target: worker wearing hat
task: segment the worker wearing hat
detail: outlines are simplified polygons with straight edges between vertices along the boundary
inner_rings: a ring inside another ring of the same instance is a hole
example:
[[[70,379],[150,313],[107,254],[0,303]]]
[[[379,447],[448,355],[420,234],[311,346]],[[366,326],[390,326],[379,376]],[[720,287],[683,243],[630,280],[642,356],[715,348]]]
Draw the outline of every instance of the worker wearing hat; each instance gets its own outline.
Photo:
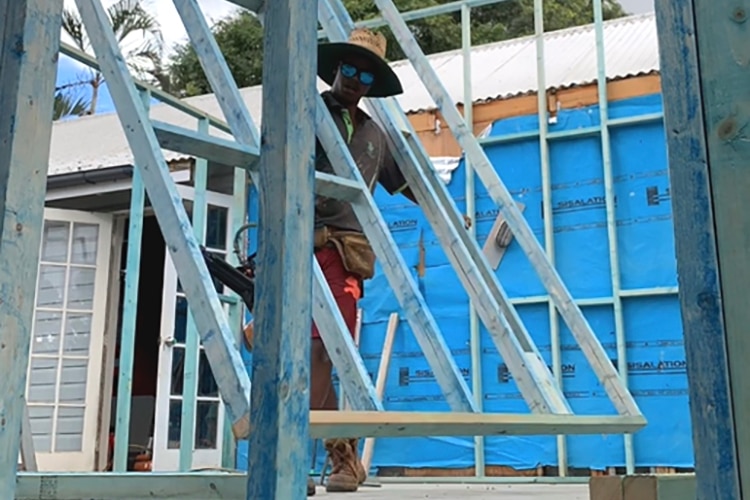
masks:
[[[401,193],[414,202],[413,196],[387,145],[386,135],[376,122],[358,107],[362,98],[379,98],[397,95],[403,92],[399,79],[385,59],[386,41],[383,35],[367,29],[354,29],[346,42],[320,44],[318,51],[318,76],[332,88],[321,95],[365,181],[372,191],[378,182],[391,194]],[[371,278],[374,272],[374,254],[349,203],[316,195],[315,206],[315,256],[321,267],[350,333],[354,336],[357,319],[357,302],[362,297],[363,281]],[[325,447],[333,467],[326,486],[328,492],[355,492],[368,476],[359,459],[358,439],[343,437],[325,440]],[[332,382],[332,364],[320,337],[317,326],[313,325],[311,352],[311,410],[338,410],[338,402]],[[317,144],[316,170],[328,173],[334,172],[322,146]],[[315,486],[311,478],[308,483],[308,495],[315,495]]]

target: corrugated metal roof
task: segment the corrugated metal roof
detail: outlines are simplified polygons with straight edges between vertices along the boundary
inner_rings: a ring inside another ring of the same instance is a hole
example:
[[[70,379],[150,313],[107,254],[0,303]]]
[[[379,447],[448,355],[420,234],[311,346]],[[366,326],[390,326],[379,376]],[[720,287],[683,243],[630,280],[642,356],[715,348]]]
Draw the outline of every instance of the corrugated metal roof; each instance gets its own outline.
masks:
[[[536,64],[536,42],[533,36],[480,46],[473,50],[471,58],[472,82],[472,102],[479,102],[515,96],[537,91],[538,86]],[[616,79],[658,71],[659,63],[657,34],[654,14],[650,13],[609,21],[604,24],[605,68],[608,79]],[[544,51],[546,88],[557,89],[594,82],[597,78],[596,43],[594,28],[592,24],[585,26],[552,32],[545,35]],[[404,111],[411,112],[435,109],[435,104],[411,65],[403,60],[393,64],[406,92],[399,100]],[[455,103],[464,103],[463,78],[463,56],[460,50],[430,56],[429,60]]]
[[[54,123],[53,127],[49,171],[51,175],[134,163],[117,114],[102,114]],[[472,52],[472,101],[479,102],[511,97],[537,91],[535,40],[532,36],[475,47]],[[604,30],[605,60],[607,79],[615,79],[651,73],[659,69],[657,33],[654,14],[650,13],[605,22]],[[548,33],[545,38],[546,88],[562,88],[591,83],[597,80],[596,50],[594,24]],[[405,92],[398,99],[405,112],[435,109],[434,103],[408,61],[399,61],[392,64],[402,81]],[[432,55],[428,58],[455,103],[463,103],[463,59],[461,50]],[[153,119],[189,128],[196,127],[196,120],[166,104],[157,104],[150,110]],[[262,92],[260,86],[242,89],[241,93],[253,117],[259,123],[262,110]],[[190,104],[218,117],[223,116],[214,94],[184,99]],[[178,159],[183,155],[165,151],[167,161]],[[327,86],[319,80],[318,88],[323,91]]]

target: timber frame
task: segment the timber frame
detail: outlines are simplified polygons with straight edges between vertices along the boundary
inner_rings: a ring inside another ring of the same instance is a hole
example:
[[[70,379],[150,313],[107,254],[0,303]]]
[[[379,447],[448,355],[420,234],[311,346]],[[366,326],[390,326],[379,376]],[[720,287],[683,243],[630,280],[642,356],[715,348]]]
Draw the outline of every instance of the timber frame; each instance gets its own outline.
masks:
[[[131,79],[99,1],[76,0],[96,54],[96,60],[63,46],[63,51],[100,68],[106,77],[122,124],[136,159],[133,211],[149,196],[191,305],[196,336],[204,345],[236,438],[250,438],[252,478],[231,474],[231,491],[243,490],[248,498],[299,498],[307,477],[306,450],[298,444],[310,437],[346,435],[360,437],[492,434],[626,434],[634,433],[647,424],[627,387],[625,374],[613,365],[553,266],[481,147],[470,124],[481,123],[481,110],[464,117],[450,100],[391,0],[374,1],[440,108],[439,113],[497,206],[549,292],[551,307],[566,321],[617,411],[617,416],[575,416],[561,390],[558,374],[550,372],[516,312],[430,164],[416,128],[390,98],[366,104],[389,135],[390,145],[479,316],[509,367],[532,414],[483,414],[476,394],[463,379],[430,312],[315,88],[315,45],[318,19],[329,40],[344,40],[354,25],[340,0],[232,1],[255,12],[264,23],[267,70],[264,76],[264,115],[260,132],[246,108],[196,0],[174,1],[222,107],[227,122],[183,106],[200,120],[196,131],[150,120],[144,98],[167,96]],[[746,441],[746,385],[737,374],[748,343],[741,334],[743,275],[717,263],[738,260],[746,223],[715,202],[719,195],[737,199],[746,181],[735,167],[746,159],[740,133],[746,110],[721,94],[738,70],[731,58],[744,17],[727,2],[693,2],[660,10],[663,41],[669,122],[682,126],[669,130],[681,275],[692,392],[700,498],[740,499],[750,461],[737,443]],[[3,205],[0,280],[4,287],[0,309],[0,360],[5,376],[0,378],[0,491],[15,492],[17,455],[31,324],[31,301],[38,257],[48,150],[55,64],[59,46],[61,0],[19,0],[1,5],[0,106],[12,112],[0,118],[0,182]],[[349,201],[362,222],[408,321],[453,411],[444,413],[387,412],[375,391],[316,263],[310,258],[312,229],[311,211],[313,191]],[[257,299],[256,331],[281,333],[258,337],[253,358],[252,387],[235,345],[235,337],[199,251],[202,222],[188,220],[160,150],[164,148],[236,166],[236,185],[244,187],[248,176],[261,194],[259,258],[267,263],[258,279],[265,284]],[[307,333],[312,318],[320,325],[354,412],[307,412]],[[74,482],[21,474],[19,491],[31,498],[72,498],[83,490],[60,490],[59,484]],[[675,37],[721,24],[736,38],[720,43],[709,37],[700,41],[704,52],[726,52],[725,58],[701,57],[696,42]],[[311,160],[316,134],[334,163],[335,175],[314,173]],[[151,496],[171,496],[159,478],[143,488]],[[547,115],[550,97],[542,92],[535,96],[537,113]],[[600,79],[596,88],[600,99],[617,86]],[[195,475],[193,489],[209,488],[214,479]],[[232,134],[234,141],[210,136],[211,126]],[[594,0],[594,14],[601,37],[601,0]],[[537,34],[542,33],[540,0],[536,0]],[[595,130],[608,146],[608,126]],[[687,69],[680,70],[685,46],[690,56]],[[701,335],[708,331],[717,341],[708,347]],[[689,72],[686,90],[675,80]],[[98,488],[109,489],[113,486],[97,476]],[[656,85],[656,76],[642,77],[647,85]],[[122,475],[117,480],[139,481],[138,476]],[[84,496],[98,496],[102,491],[93,487]],[[687,148],[684,136],[700,146]],[[735,100],[743,99],[745,90],[736,90]],[[719,411],[707,416],[706,404]],[[706,382],[704,367],[714,379]]]

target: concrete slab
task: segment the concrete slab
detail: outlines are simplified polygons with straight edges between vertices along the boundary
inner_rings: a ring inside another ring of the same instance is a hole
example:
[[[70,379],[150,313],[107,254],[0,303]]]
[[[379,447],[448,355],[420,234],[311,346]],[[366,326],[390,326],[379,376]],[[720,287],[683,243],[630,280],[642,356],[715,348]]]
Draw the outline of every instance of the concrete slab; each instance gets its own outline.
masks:
[[[316,495],[311,498],[332,498],[364,500],[395,500],[442,499],[483,500],[589,500],[589,493],[588,486],[584,484],[570,485],[512,485],[490,484],[481,485],[467,484],[384,484],[381,488],[361,487],[357,493],[347,495],[339,493],[326,493],[324,488],[318,487]]]

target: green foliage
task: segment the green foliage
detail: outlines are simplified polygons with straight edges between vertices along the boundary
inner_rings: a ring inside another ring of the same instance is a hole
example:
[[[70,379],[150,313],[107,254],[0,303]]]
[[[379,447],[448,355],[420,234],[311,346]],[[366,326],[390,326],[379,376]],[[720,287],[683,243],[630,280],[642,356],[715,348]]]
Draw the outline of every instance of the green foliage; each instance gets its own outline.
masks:
[[[246,11],[240,11],[236,14],[221,20],[213,26],[212,30],[219,46],[235,79],[240,87],[255,85],[261,82],[262,73],[263,37],[262,27],[257,19]],[[211,89],[193,48],[191,44],[186,43],[177,46],[169,64],[172,92],[180,96],[190,96],[210,93]]]
[[[239,87],[260,85],[262,72],[262,28],[255,18],[244,11],[219,21],[212,29]],[[493,5],[472,9],[471,37],[473,46],[534,34],[534,0],[508,0]],[[456,49],[461,46],[461,19],[460,12],[411,21],[408,25],[425,53],[430,54]],[[188,96],[210,93],[211,89],[193,49],[188,42],[178,46],[169,66],[172,89],[177,95]],[[544,0],[544,16],[545,32],[593,23],[593,11],[592,0]],[[379,17],[379,12],[373,0],[343,0],[354,21],[359,21]],[[394,0],[396,7],[403,12],[444,4],[453,0]],[[390,61],[403,59],[404,55],[388,28],[379,28],[388,40],[387,56]],[[603,0],[604,20],[625,16],[625,12],[617,0]]]

